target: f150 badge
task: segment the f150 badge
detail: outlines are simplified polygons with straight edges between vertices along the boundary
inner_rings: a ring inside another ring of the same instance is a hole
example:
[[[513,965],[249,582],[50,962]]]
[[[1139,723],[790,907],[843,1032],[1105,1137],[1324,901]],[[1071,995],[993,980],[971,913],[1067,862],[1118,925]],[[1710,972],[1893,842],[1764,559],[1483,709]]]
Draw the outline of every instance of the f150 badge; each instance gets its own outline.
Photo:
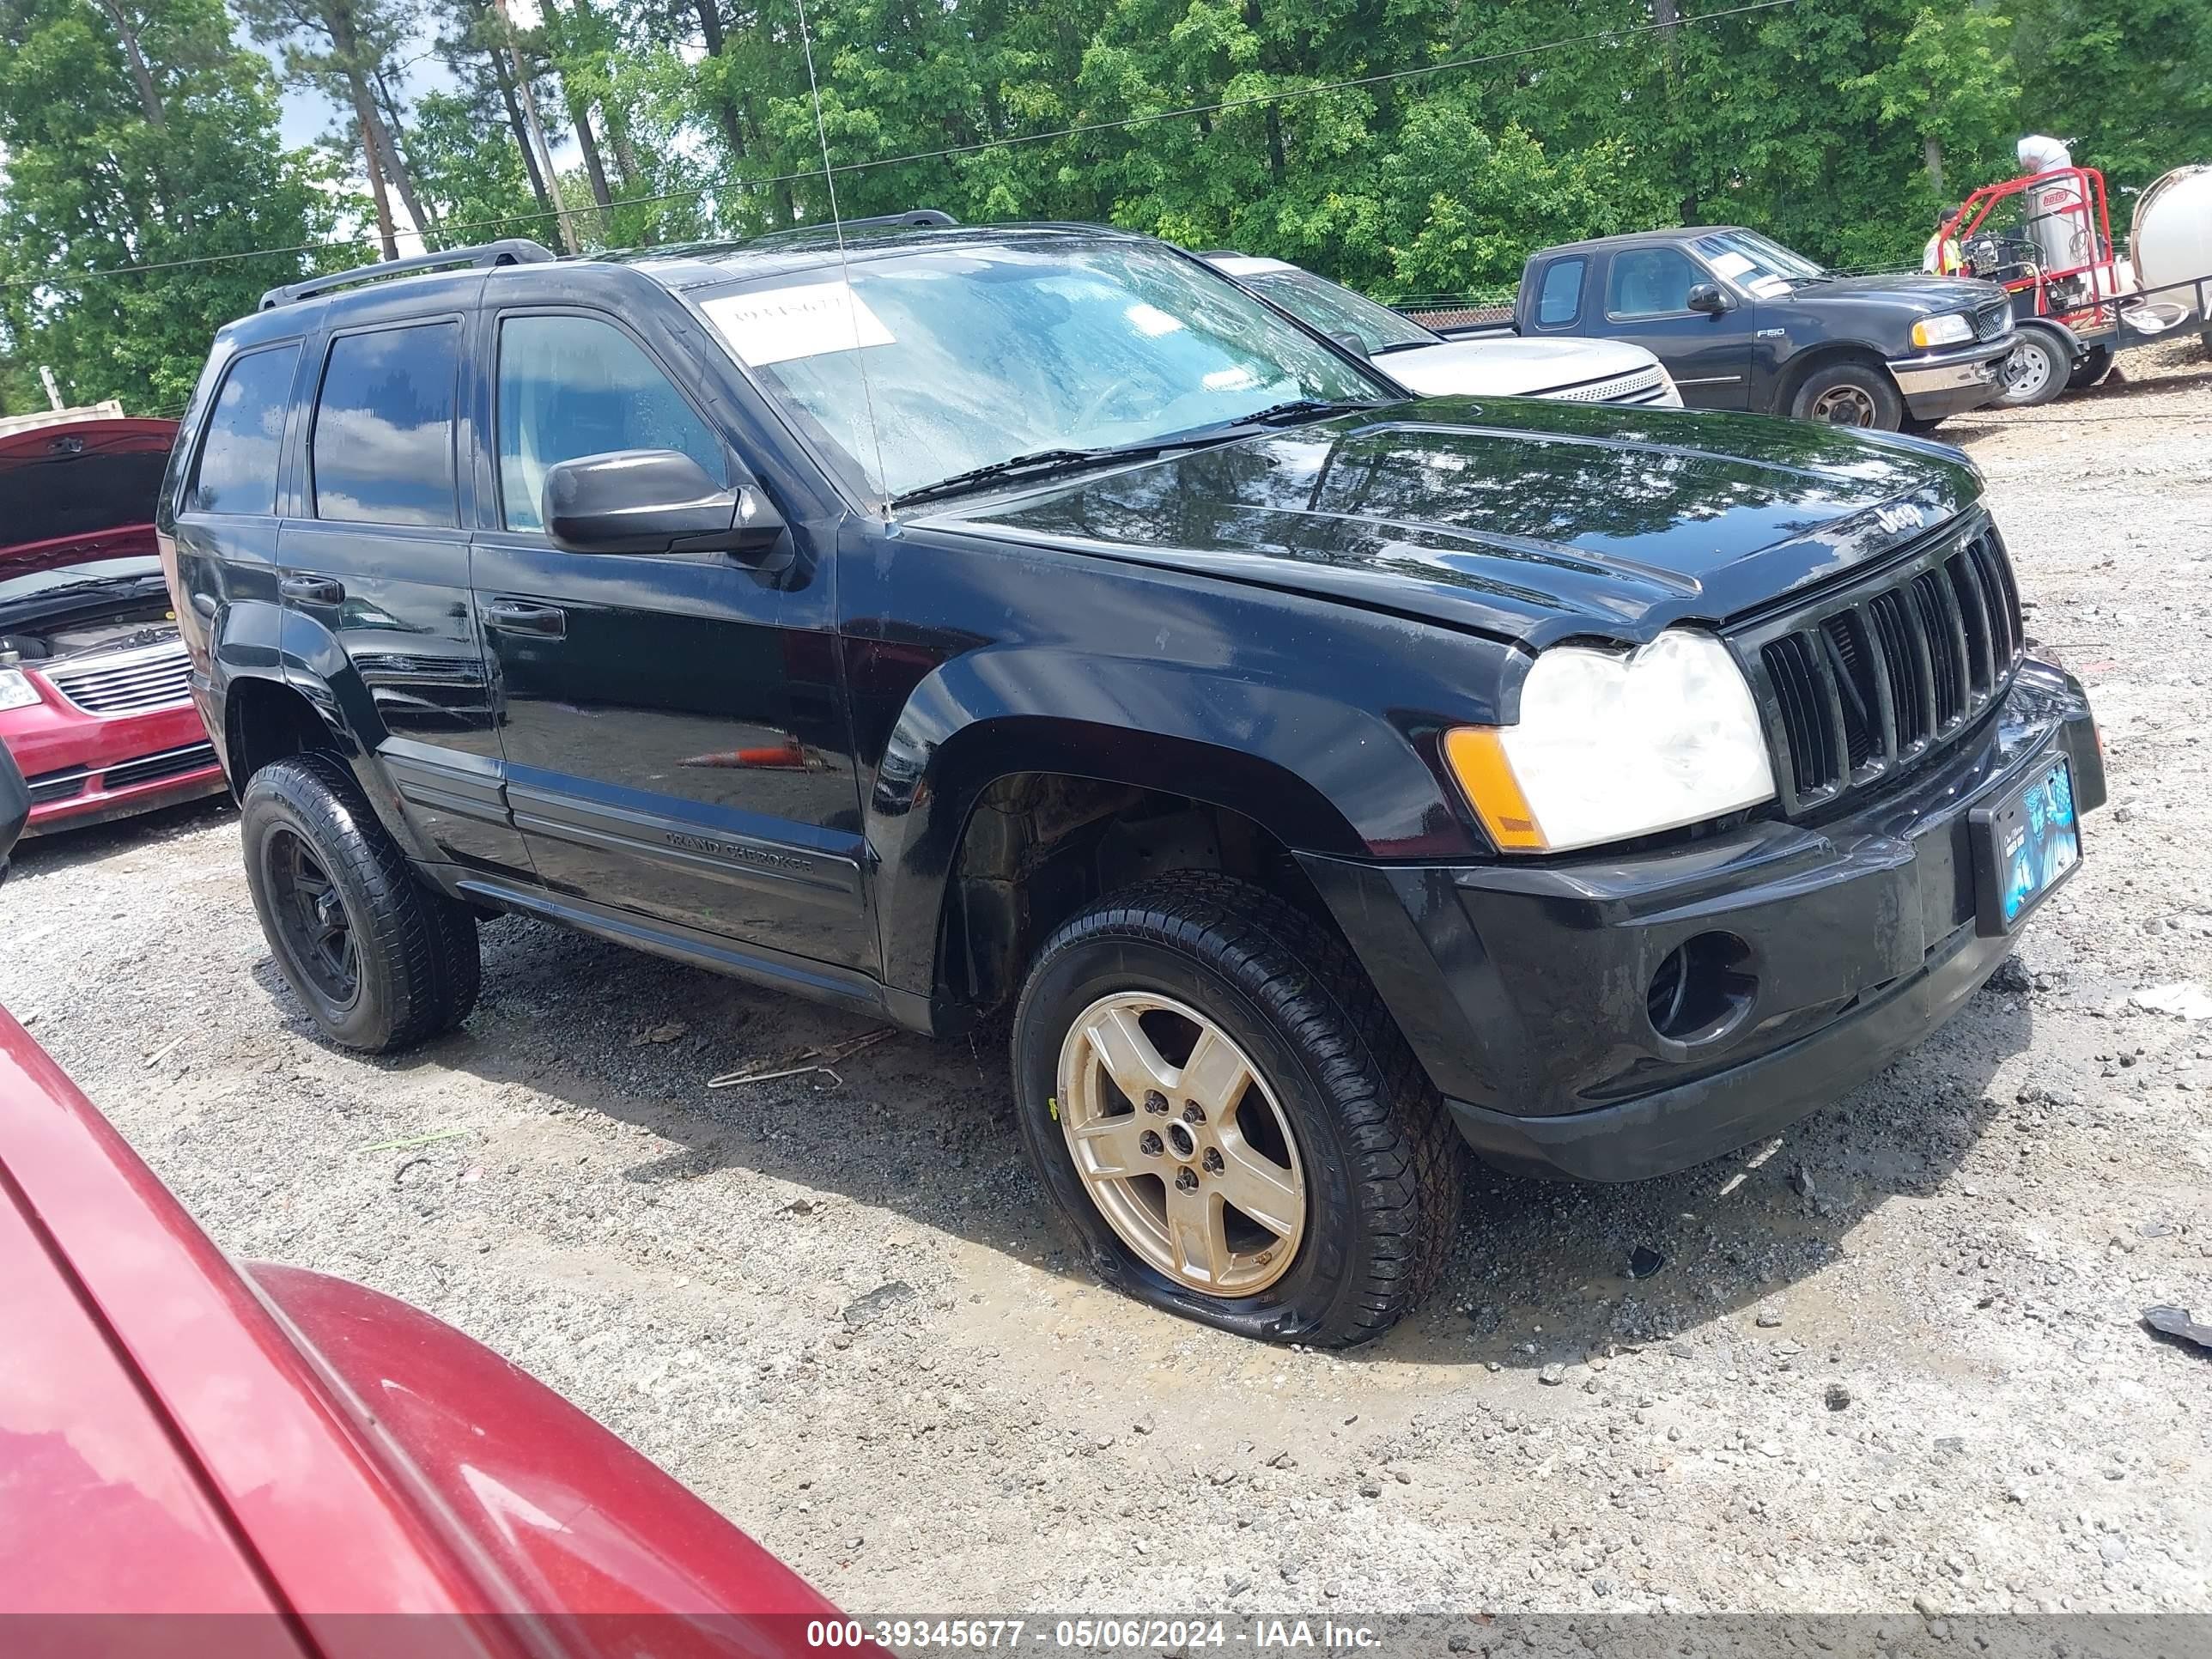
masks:
[[[1893,533],[1922,526],[1925,521],[1925,514],[1920,507],[1911,503],[1906,502],[1876,508],[1874,515],[1877,522],[1885,529]]]

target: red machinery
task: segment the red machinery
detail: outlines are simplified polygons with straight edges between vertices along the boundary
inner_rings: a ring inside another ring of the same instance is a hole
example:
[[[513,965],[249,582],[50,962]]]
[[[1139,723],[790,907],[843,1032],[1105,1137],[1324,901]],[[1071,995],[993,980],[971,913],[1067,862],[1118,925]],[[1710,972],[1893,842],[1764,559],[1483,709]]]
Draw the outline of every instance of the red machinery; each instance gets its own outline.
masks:
[[[1969,275],[2001,283],[2011,292],[2021,343],[2005,365],[2001,405],[2021,408],[2051,401],[2069,388],[2091,386],[2104,376],[2118,351],[2164,339],[2192,317],[2212,318],[2212,271],[2145,289],[2127,259],[2115,257],[2105,181],[2099,169],[2069,164],[1984,186],[1966,200],[1957,233]],[[2132,243],[2142,240],[2143,213],[2167,180],[2163,179],[2142,197]]]

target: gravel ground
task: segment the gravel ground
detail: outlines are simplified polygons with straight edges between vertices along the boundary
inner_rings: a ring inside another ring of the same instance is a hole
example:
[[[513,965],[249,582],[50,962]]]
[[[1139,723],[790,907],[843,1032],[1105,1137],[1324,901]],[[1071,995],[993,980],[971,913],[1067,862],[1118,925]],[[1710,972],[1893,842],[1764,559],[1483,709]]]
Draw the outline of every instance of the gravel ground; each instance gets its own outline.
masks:
[[[1771,1146],[1633,1188],[1583,1188],[1479,1176],[1444,1290],[1389,1340],[1346,1357],[1267,1349],[1148,1313],[1102,1290],[1049,1231],[1017,1146],[1001,1053],[898,1035],[812,1076],[710,1093],[709,1076],[866,1032],[854,1019],[520,920],[486,927],[483,1006],[463,1031],[400,1063],[364,1062],[319,1043],[272,969],[245,892],[234,817],[221,804],[27,845],[0,901],[0,992],[228,1249],[348,1275],[418,1304],[487,1342],[577,1401],[854,1610],[2212,1610],[2212,1358],[2151,1340],[2137,1314],[2169,1300],[2212,1315],[2212,1024],[2143,1011],[2135,994],[2182,980],[2212,989],[2211,367],[2191,343],[2130,361],[2128,380],[2030,414],[1959,421],[2019,562],[2032,635],[2090,684],[2107,738],[2114,805],[2089,821],[2087,866],[2030,928],[2018,964],[1921,1050]],[[1638,1249],[1664,1258],[1648,1278],[1626,1277]],[[376,1143],[454,1130],[453,1137],[392,1152]]]

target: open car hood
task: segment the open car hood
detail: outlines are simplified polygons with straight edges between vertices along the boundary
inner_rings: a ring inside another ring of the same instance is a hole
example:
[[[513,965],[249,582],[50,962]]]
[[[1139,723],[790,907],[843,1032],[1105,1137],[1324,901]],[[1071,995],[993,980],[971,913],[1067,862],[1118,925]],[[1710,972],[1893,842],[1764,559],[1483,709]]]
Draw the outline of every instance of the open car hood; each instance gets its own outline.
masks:
[[[1323,597],[1540,647],[1577,635],[1640,642],[1676,622],[1719,623],[1894,552],[1975,503],[1981,483],[1965,457],[1937,443],[1751,416],[1541,402],[1491,406],[1453,398],[1403,404],[951,508],[944,515],[965,530]]]
[[[0,434],[0,574],[57,568],[93,558],[154,550],[154,513],[178,424],[171,420],[118,418],[62,421]]]

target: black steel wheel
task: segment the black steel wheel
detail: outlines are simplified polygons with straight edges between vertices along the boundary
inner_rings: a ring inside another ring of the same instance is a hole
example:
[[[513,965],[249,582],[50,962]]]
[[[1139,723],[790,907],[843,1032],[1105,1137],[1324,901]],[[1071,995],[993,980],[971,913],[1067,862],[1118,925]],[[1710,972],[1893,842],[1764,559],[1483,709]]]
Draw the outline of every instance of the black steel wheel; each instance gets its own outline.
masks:
[[[2112,345],[2100,344],[2089,347],[2075,362],[2067,381],[2069,390],[2082,390],[2094,386],[2102,380],[2112,367],[2116,354]]]
[[[379,1054],[407,1048],[458,1024],[476,1004],[481,970],[474,917],[468,908],[424,884],[368,805],[348,768],[332,756],[309,753],[277,761],[253,774],[242,792],[240,824],[249,887],[277,967],[316,1023],[331,1039],[349,1048]]]
[[[361,993],[360,966],[353,927],[341,893],[306,840],[286,825],[275,830],[261,844],[266,879],[274,900],[275,917],[290,961],[306,975],[334,1008],[349,1008]]]

